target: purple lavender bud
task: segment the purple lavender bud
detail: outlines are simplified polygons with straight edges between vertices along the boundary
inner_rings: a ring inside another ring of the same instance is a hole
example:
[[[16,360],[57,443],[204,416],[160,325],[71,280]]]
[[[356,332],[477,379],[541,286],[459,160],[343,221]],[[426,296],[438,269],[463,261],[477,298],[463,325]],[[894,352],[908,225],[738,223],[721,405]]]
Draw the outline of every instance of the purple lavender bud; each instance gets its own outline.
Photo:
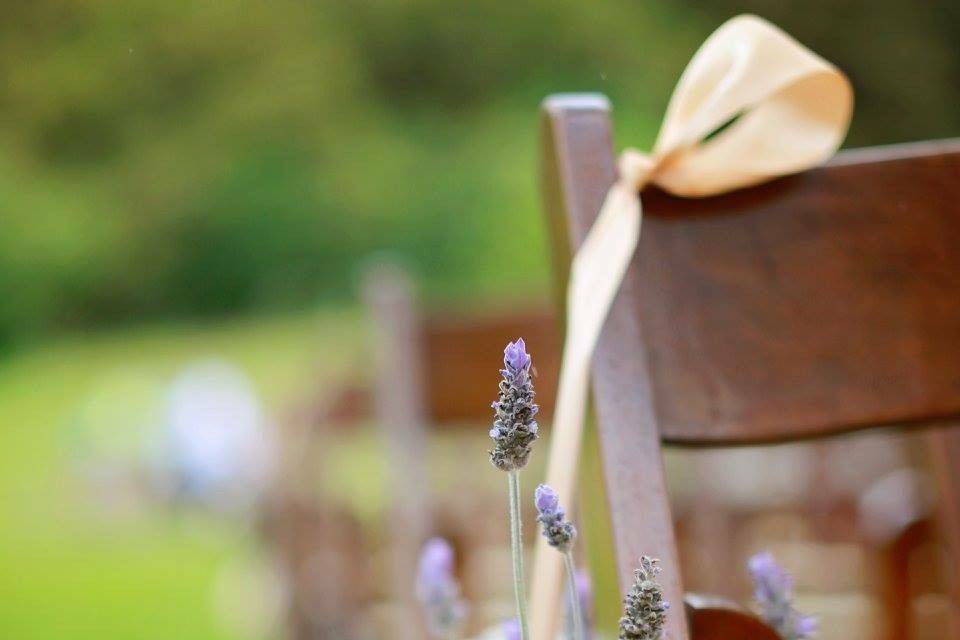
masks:
[[[793,607],[793,579],[783,568],[778,565],[772,554],[765,552],[752,556],[748,561],[748,566],[755,588],[755,596],[762,618],[785,640],[800,640],[811,637],[817,632],[819,625],[816,617],[802,614]]]
[[[508,344],[504,351],[504,367],[501,371],[502,379],[500,383],[498,400],[492,404],[495,414],[495,422],[489,433],[491,438],[495,441],[495,448],[490,452],[491,462],[498,468],[505,471],[518,470],[526,465],[530,455],[532,443],[539,437],[537,424],[535,417],[538,412],[538,407],[534,402],[535,393],[530,372],[532,364],[531,356],[526,352],[525,344],[522,338]]]
[[[797,638],[809,638],[814,636],[819,630],[819,620],[816,616],[799,614],[796,619],[794,629]]]
[[[553,489],[549,486],[541,483],[535,490],[535,504],[539,513],[544,514],[551,514],[557,511],[559,507],[559,497]]]
[[[663,636],[663,630],[666,618],[666,612],[670,607],[669,603],[663,600],[663,590],[656,578],[661,571],[657,560],[644,555],[640,560],[640,566],[635,572],[635,582],[624,599],[624,614],[619,621],[619,640],[660,640]]]
[[[416,595],[422,606],[427,627],[431,634],[439,638],[446,638],[459,627],[467,613],[466,603],[460,598],[460,588],[453,574],[454,564],[453,548],[442,538],[433,538],[426,543],[420,556],[416,586]]]
[[[521,640],[521,630],[519,622],[516,618],[507,620],[503,623],[501,628],[503,640]]]
[[[526,352],[524,339],[520,338],[515,342],[510,342],[504,350],[504,364],[507,368],[515,370],[529,370],[531,363],[531,356]]]
[[[573,524],[565,519],[565,510],[559,506],[559,497],[551,487],[541,484],[535,491],[535,502],[538,512],[537,520],[542,526],[542,533],[550,545],[563,552],[568,551],[576,538],[577,532]]]

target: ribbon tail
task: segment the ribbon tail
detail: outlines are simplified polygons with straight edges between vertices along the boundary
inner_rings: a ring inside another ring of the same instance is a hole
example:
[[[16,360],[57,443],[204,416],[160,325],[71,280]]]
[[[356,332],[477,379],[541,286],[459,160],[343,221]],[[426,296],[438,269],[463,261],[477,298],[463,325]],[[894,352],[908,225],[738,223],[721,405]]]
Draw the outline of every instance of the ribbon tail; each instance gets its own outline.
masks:
[[[636,189],[618,181],[608,192],[599,215],[573,260],[567,294],[567,325],[551,439],[546,482],[557,491],[566,504],[573,504],[588,396],[587,387],[592,356],[602,328],[639,241],[641,222],[641,205]],[[562,577],[562,556],[541,537],[537,545],[531,596],[531,628],[533,640],[550,640],[554,638],[560,611],[559,606]]]

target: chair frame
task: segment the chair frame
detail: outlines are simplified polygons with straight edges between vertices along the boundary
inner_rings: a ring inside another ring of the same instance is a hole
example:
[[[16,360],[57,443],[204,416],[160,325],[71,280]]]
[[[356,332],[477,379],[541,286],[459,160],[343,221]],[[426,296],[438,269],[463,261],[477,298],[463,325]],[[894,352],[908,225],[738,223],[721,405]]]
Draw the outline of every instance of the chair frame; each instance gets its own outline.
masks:
[[[668,502],[661,453],[663,441],[688,445],[719,445],[785,441],[822,436],[890,424],[938,426],[960,423],[960,396],[945,377],[934,395],[919,393],[901,406],[879,405],[870,397],[848,415],[828,416],[822,406],[784,421],[759,399],[760,410],[740,422],[722,410],[715,421],[690,419],[692,415],[668,405],[666,420],[658,403],[670,381],[658,380],[652,372],[650,348],[641,325],[644,294],[639,256],[627,273],[598,342],[592,365],[593,399],[619,579],[622,591],[629,587],[637,557],[652,554],[662,559],[666,599],[679,603],[684,597],[670,506]],[[588,232],[616,175],[610,107],[606,97],[594,94],[563,94],[549,97],[542,106],[542,192],[554,253],[558,290],[562,292],[568,277],[569,258]],[[812,194],[824,180],[836,180],[884,162],[900,160],[919,177],[930,167],[955,166],[960,180],[960,140],[843,152],[811,178],[788,178],[723,197],[725,212],[749,211],[792,190]],[[711,601],[688,600],[688,616],[671,616],[668,635],[676,640],[731,637],[750,632],[756,622],[747,614],[729,616],[722,632],[701,612],[711,608]],[[960,551],[960,491],[960,472],[946,452],[960,450],[956,429],[932,435],[940,440],[940,468],[946,506],[945,529],[954,549]],[[700,208],[652,189],[644,193],[644,208],[666,216],[697,215]],[[835,392],[838,398],[864,388],[861,381],[852,379],[849,390],[841,386]],[[960,300],[960,279],[944,284]],[[944,346],[960,358],[960,330],[957,341]],[[953,553],[952,575],[960,575],[960,565]],[[960,587],[954,585],[955,603],[960,603]],[[953,307],[960,327],[960,301]],[[823,206],[837,208],[841,204],[825,201]]]

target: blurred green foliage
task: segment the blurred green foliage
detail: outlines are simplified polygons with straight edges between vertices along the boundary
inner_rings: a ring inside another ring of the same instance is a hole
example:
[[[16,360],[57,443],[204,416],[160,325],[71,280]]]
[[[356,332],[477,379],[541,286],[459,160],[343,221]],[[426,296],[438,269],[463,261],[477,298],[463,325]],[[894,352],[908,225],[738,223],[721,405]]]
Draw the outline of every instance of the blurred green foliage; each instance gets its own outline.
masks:
[[[114,398],[110,411],[129,402],[130,381],[142,379],[169,381],[184,367],[210,356],[228,360],[249,375],[268,410],[275,416],[329,380],[344,376],[361,356],[364,329],[357,310],[326,311],[320,314],[283,315],[205,324],[175,324],[60,338],[0,360],[0,573],[0,638],[23,640],[128,638],[200,640],[240,639],[263,636],[244,628],[246,603],[221,592],[223,585],[236,582],[231,569],[260,563],[264,553],[252,528],[205,510],[163,508],[147,496],[117,500],[118,487],[125,486],[117,469],[100,468],[104,476],[93,474],[82,443],[75,442],[77,416],[95,397]],[[366,470],[357,484],[361,495],[375,495],[381,467]],[[113,422],[115,445],[126,437],[131,425],[121,420]],[[322,372],[315,365],[322,355]]]
[[[273,308],[294,308],[352,294],[355,265],[371,252],[389,250],[406,257],[432,296],[519,296],[546,286],[547,264],[536,204],[535,149],[537,103],[555,91],[604,91],[615,101],[620,140],[648,145],[674,81],[697,44],[724,18],[746,9],[768,16],[850,72],[860,93],[852,143],[865,144],[956,134],[960,126],[960,35],[957,3],[946,0],[919,3],[841,0],[672,3],[668,2],[536,0],[523,2],[422,0],[350,2],[191,2],[34,0],[4,3],[0,33],[0,346],[63,327]]]

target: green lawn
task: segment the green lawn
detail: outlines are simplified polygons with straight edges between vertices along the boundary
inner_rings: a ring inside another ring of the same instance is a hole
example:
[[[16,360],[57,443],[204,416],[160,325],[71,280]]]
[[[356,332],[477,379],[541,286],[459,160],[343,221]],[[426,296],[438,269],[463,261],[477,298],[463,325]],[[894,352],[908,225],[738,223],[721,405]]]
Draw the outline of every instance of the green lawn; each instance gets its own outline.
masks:
[[[70,427],[86,410],[91,395],[106,398],[107,411],[113,406],[110,389],[116,389],[116,406],[122,406],[132,379],[168,380],[184,365],[199,358],[218,357],[236,364],[251,377],[270,409],[280,409],[358,363],[361,328],[357,311],[327,311],[316,314],[242,320],[216,324],[160,326],[65,338],[21,352],[0,363],[0,637],[19,639],[82,638],[192,639],[244,637],[242,599],[236,597],[237,581],[223,576],[243,575],[244,567],[256,566],[255,542],[243,526],[196,511],[173,512],[152,508],[107,508],[78,471]],[[117,419],[115,440],[124,442],[124,421]]]

